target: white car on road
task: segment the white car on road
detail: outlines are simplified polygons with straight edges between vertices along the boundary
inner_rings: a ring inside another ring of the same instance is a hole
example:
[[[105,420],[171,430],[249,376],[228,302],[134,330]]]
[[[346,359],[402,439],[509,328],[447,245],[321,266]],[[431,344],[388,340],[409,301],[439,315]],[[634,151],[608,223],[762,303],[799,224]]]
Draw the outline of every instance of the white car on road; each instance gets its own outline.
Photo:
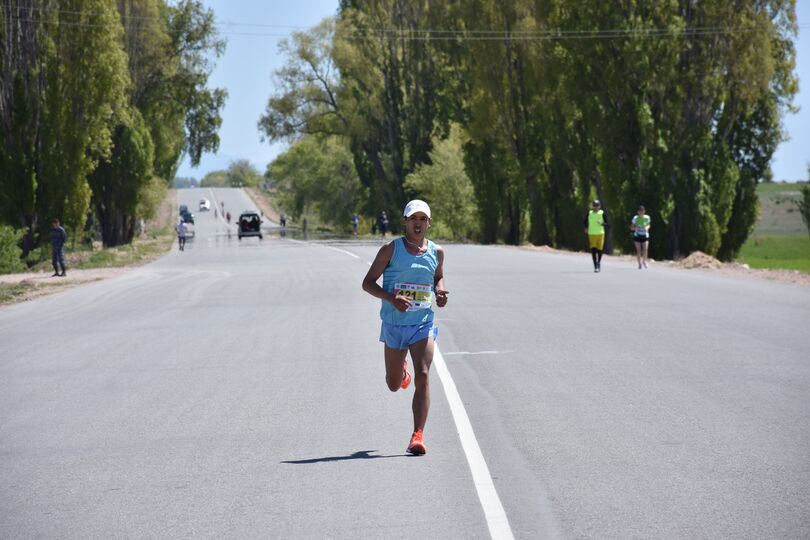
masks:
[[[202,211],[210,211],[210,201],[207,199],[201,199],[199,203],[199,210]]]

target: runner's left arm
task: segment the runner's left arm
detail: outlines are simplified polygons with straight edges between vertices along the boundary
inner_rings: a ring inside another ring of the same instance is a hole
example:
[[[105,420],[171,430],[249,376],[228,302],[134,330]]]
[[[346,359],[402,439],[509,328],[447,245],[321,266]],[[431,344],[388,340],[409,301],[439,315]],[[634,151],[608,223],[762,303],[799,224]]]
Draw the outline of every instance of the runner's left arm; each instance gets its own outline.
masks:
[[[444,307],[447,303],[449,292],[445,288],[443,272],[444,252],[443,248],[437,245],[437,253],[438,263],[434,277],[434,288],[436,296],[436,302],[439,307]]]

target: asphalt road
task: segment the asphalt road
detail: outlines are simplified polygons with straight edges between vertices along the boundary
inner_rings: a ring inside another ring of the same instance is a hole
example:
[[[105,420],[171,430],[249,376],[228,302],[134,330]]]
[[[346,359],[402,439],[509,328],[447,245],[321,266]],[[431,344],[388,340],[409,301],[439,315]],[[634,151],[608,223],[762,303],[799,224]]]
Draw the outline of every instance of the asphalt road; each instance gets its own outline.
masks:
[[[411,457],[404,453],[411,430],[410,391],[391,394],[385,385],[376,301],[359,288],[379,243],[295,240],[273,236],[239,240],[222,219],[196,209],[201,196],[220,202],[235,215],[252,204],[237,190],[180,190],[180,201],[196,212],[196,238],[185,249],[116,278],[0,309],[0,538],[218,537],[237,538],[487,538],[490,531],[442,384],[434,371],[426,457]],[[588,256],[545,254],[506,247],[447,245],[446,279],[451,301],[438,315],[440,349],[462,401],[515,538],[808,538],[810,529],[810,288],[656,267],[646,271],[606,258],[601,275],[592,273]]]

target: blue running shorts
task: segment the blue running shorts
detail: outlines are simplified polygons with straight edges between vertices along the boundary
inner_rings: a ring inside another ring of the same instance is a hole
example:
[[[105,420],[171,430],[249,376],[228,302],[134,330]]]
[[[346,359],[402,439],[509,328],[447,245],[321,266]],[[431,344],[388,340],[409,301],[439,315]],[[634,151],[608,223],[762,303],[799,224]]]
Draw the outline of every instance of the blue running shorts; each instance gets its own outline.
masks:
[[[381,323],[380,341],[385,343],[389,348],[401,350],[407,350],[410,345],[427,338],[431,337],[435,340],[438,333],[438,328],[432,321],[416,325],[395,325],[384,322]]]

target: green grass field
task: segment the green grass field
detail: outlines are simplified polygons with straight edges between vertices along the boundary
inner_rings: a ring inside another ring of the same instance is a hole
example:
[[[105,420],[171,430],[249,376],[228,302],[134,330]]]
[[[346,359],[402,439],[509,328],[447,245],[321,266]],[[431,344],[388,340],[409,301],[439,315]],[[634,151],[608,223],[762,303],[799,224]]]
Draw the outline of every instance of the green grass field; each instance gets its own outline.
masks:
[[[810,273],[810,236],[806,234],[804,236],[792,235],[770,236],[755,236],[750,238],[743,247],[737,259],[738,262],[745,263],[753,268],[790,269]]]
[[[742,248],[737,260],[754,268],[785,269],[796,270],[810,273],[810,236],[795,203],[801,198],[800,190],[806,183],[767,183],[758,185],[757,191],[760,202],[760,216],[754,231]]]

